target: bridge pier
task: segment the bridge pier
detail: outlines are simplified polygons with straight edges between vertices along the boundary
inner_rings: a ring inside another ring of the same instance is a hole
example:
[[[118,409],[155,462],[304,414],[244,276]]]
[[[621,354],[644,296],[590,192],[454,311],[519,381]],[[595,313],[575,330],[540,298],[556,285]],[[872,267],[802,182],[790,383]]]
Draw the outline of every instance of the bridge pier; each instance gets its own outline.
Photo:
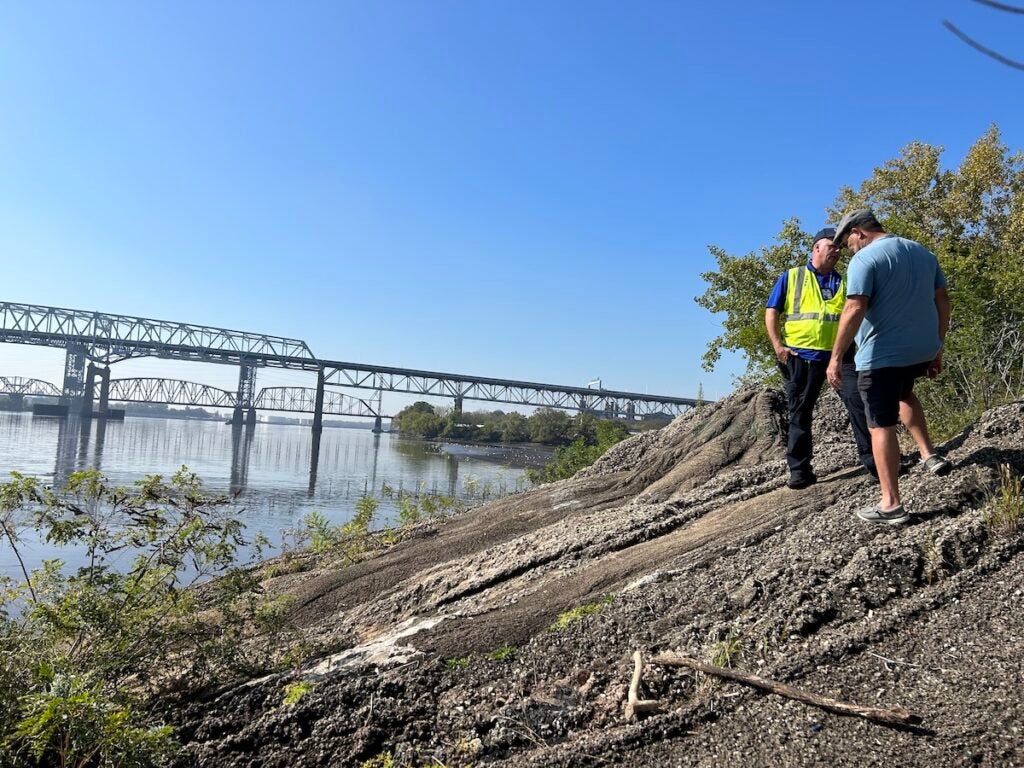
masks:
[[[372,431],[373,434],[381,434],[383,430],[382,429],[382,417],[379,415],[377,415],[374,420],[374,425]]]
[[[323,430],[323,411],[325,378],[323,368],[318,369],[316,392],[314,404],[314,412],[312,426],[312,432],[319,434]],[[319,440],[316,440],[317,454],[319,449]],[[315,471],[314,469],[312,484],[315,484]]]
[[[106,419],[111,417],[109,406],[110,372],[109,367],[100,367],[89,361],[84,378],[84,388],[79,412],[80,418],[89,419],[93,418]],[[99,409],[94,412],[93,407],[96,394],[95,379],[98,375],[100,379],[99,402]]]
[[[454,414],[456,419],[460,419],[463,414],[463,396],[456,396],[454,402]]]
[[[101,377],[99,401],[99,410],[98,414],[100,419],[108,419],[109,414],[110,367],[108,366],[98,369]]]
[[[256,415],[256,410],[254,407],[250,407],[247,411],[246,422],[246,426],[251,428],[255,426],[257,420]]]
[[[239,375],[239,381],[232,421],[232,426],[242,426],[245,412],[253,410],[253,421],[255,420],[254,411],[252,408],[257,369],[255,364],[250,360],[243,360],[240,366]]]
[[[66,406],[69,412],[73,412],[81,407],[81,399],[83,395],[83,391],[86,357],[86,349],[83,344],[67,344],[66,351],[65,370],[60,405]]]
[[[80,406],[79,412],[81,419],[91,419],[93,414],[93,403],[95,392],[95,388],[94,379],[97,372],[96,366],[90,361],[85,372],[83,393]]]
[[[8,398],[12,410],[19,411],[24,410],[24,395],[20,394],[10,394]]]

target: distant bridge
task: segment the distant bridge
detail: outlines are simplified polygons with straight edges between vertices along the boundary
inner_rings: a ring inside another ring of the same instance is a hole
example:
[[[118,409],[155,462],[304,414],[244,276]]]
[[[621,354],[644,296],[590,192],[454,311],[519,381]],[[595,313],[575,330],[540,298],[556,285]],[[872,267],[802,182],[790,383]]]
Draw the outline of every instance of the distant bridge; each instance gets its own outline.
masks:
[[[317,373],[316,390],[304,388],[274,388],[291,391],[264,396],[265,401],[312,409],[314,431],[322,429],[322,417],[332,401],[329,386],[369,389],[379,393],[383,391],[452,398],[459,414],[466,399],[594,412],[630,419],[678,414],[698,404],[696,399],[567,386],[318,359],[303,340],[182,323],[45,306],[0,302],[0,342],[56,347],[66,349],[65,370],[60,395],[63,403],[87,416],[103,415],[111,398],[110,365],[133,358],[150,357],[229,364],[239,366],[239,384],[233,395],[234,422],[240,424],[247,411],[252,422],[257,406],[256,371],[262,366]],[[160,393],[185,399],[218,398],[227,392],[194,384],[197,389]],[[95,378],[100,377],[99,410],[94,412]]]
[[[127,378],[123,379],[111,379],[108,397],[110,402],[150,403],[196,407],[233,409],[237,406],[236,394],[213,386],[189,381],[161,378]],[[262,410],[313,414],[315,410],[316,389],[299,387],[269,387],[261,389],[255,398],[251,407],[256,410]],[[322,413],[326,415],[371,417],[383,416],[379,408],[370,401],[353,397],[341,392],[330,391],[324,393]]]
[[[17,396],[55,397],[59,398],[63,392],[53,384],[39,379],[13,376],[0,376],[0,395]]]

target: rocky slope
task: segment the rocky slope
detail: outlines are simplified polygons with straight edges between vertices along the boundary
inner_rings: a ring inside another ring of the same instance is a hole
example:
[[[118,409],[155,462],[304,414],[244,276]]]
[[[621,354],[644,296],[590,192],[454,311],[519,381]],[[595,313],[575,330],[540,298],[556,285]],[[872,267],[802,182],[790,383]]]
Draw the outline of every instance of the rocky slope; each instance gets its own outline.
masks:
[[[436,527],[426,527],[385,553],[348,567],[281,576],[268,586],[297,596],[293,618],[307,636],[334,651],[297,672],[253,680],[192,701],[175,715],[192,764],[207,766],[338,766],[861,765],[887,762],[901,765],[1024,764],[1024,534],[996,530],[986,516],[1001,463],[1024,473],[1024,402],[997,408],[946,447],[956,469],[943,479],[916,468],[901,482],[913,522],[900,528],[858,522],[852,510],[876,501],[876,484],[858,465],[842,408],[831,392],[822,399],[816,442],[817,485],[797,493],[785,488],[783,403],[777,392],[749,389],[623,443],[575,478],[489,504]],[[739,667],[822,694],[870,705],[907,707],[925,718],[921,728],[897,729],[832,714],[747,688],[649,664],[644,670],[645,697],[661,699],[667,711],[629,724],[622,717],[635,649],[648,653],[671,649],[706,659],[717,653]],[[285,688],[301,680],[312,688],[294,704],[282,704]]]

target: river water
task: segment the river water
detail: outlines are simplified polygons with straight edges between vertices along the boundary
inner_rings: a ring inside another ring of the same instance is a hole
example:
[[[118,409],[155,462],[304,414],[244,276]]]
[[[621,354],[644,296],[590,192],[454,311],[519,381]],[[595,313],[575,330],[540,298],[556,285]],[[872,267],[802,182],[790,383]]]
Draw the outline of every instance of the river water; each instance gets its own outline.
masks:
[[[96,467],[115,485],[128,485],[150,473],[168,477],[183,465],[199,475],[210,492],[237,495],[234,505],[245,524],[248,538],[261,531],[277,546],[310,511],[322,512],[332,524],[350,520],[357,500],[367,492],[381,500],[374,526],[392,522],[397,514],[395,501],[382,495],[382,488],[454,496],[471,503],[526,488],[525,467],[543,463],[550,455],[538,449],[443,445],[410,440],[390,434],[373,435],[369,429],[324,428],[316,451],[309,427],[257,423],[253,428],[236,429],[217,421],[128,418],[123,422],[84,421],[34,417],[29,413],[0,412],[0,478],[5,482],[11,469],[36,477],[45,484],[62,485],[72,471]],[[72,565],[75,558],[27,535],[21,546],[29,568],[38,567],[44,559],[60,557]],[[0,573],[15,577],[21,575],[8,542],[0,541]]]

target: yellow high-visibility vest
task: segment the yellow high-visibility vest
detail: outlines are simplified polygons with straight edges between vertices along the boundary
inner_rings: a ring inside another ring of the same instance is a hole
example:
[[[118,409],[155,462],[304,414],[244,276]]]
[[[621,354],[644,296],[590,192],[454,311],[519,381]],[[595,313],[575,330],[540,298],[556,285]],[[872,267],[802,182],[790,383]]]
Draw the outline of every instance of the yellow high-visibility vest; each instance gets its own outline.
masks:
[[[845,277],[841,281],[835,296],[827,301],[823,297],[816,277],[805,265],[788,270],[785,320],[782,327],[783,343],[788,347],[816,350],[831,350],[837,335],[840,315],[845,301]]]

